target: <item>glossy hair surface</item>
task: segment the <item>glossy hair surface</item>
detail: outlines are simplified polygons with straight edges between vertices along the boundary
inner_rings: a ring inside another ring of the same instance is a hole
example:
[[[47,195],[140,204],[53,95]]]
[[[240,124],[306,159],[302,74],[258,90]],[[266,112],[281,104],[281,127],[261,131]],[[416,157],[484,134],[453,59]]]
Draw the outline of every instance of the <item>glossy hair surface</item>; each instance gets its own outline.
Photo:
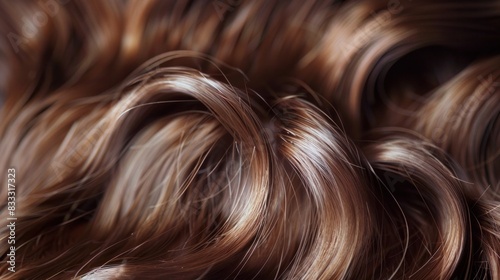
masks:
[[[408,0],[312,1],[272,1],[48,0],[44,1],[0,1],[0,87],[2,91],[0,118],[0,184],[8,181],[7,170],[15,169],[16,187],[15,272],[9,271],[9,227],[0,227],[1,279],[477,279],[500,279],[500,265],[500,1],[412,1]],[[4,223],[9,215],[7,186],[0,188],[0,220]]]

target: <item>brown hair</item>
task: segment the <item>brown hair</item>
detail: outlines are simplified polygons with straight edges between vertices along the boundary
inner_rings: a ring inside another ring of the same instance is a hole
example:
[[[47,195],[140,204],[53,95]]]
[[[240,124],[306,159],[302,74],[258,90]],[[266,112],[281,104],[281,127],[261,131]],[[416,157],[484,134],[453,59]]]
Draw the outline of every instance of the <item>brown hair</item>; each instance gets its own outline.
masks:
[[[15,196],[15,231],[7,226],[0,227],[1,279],[275,279],[429,279],[500,278],[500,122],[500,55],[500,6],[498,1],[439,1],[383,0],[340,1],[216,0],[212,1],[108,0],[0,1],[0,46],[2,105],[0,113],[0,221],[12,219],[9,197]],[[15,170],[15,195],[4,185],[9,178],[7,170]],[[11,269],[11,244],[15,249],[15,269]]]

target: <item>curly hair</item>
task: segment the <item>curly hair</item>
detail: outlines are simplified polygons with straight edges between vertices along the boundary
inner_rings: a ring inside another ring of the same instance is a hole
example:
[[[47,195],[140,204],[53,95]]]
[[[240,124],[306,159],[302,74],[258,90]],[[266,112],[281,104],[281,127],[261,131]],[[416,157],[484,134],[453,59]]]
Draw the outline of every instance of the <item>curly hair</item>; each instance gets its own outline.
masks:
[[[1,279],[446,279],[500,279],[500,2],[495,0],[468,1],[446,0],[315,0],[311,1],[243,0],[105,0],[0,1],[0,221]]]

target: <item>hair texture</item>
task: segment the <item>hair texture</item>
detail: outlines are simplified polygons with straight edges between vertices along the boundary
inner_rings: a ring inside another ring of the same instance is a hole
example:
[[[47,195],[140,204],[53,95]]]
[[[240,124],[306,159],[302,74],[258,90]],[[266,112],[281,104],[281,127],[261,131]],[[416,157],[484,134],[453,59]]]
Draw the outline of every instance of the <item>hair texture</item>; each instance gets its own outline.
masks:
[[[211,1],[129,0],[71,0],[9,1],[0,1],[0,87],[1,91],[0,132],[0,279],[473,279],[500,279],[500,2],[496,0],[351,0],[345,1],[215,0]],[[15,169],[15,272],[9,269],[10,237],[7,182],[9,169]]]

